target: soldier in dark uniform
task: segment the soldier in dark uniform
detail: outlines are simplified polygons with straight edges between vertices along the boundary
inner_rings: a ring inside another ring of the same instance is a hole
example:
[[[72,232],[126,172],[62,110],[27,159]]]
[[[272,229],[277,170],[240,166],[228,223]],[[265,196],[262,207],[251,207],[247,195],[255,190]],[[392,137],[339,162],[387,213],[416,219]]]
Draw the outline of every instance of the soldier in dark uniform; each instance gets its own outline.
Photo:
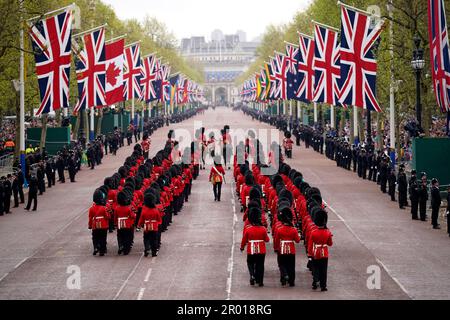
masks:
[[[411,209],[412,219],[415,220],[419,220],[418,216],[419,196],[419,188],[417,179],[416,174],[416,170],[412,170],[411,175],[411,177],[409,181],[409,191],[411,203]]]
[[[421,221],[425,221],[427,220],[426,209],[426,205],[428,198],[427,177],[425,172],[422,172],[421,177],[421,182],[419,185],[418,191],[419,195],[419,212]]]
[[[65,183],[65,177],[64,173],[65,167],[65,163],[64,158],[63,158],[61,153],[58,153],[56,164],[56,166],[58,173],[58,181],[62,183]]]
[[[358,149],[356,145],[354,143],[352,146],[352,154],[353,168],[353,172],[356,172],[357,170],[358,151]]]
[[[26,207],[25,210],[29,211],[31,207],[31,203],[33,200],[33,207],[32,211],[36,211],[37,209],[37,203],[38,185],[38,181],[35,175],[32,175],[29,182],[29,187],[28,202]]]
[[[374,173],[374,159],[372,147],[371,149],[370,147],[367,153],[368,169],[369,170],[368,175],[368,180],[371,181],[372,181]]]
[[[94,150],[91,144],[89,143],[88,142],[88,147],[86,153],[87,158],[88,162],[88,165],[92,171],[95,167],[95,159]]]
[[[4,212],[7,214],[11,214],[10,207],[12,192],[12,185],[10,179],[11,179],[11,175],[9,173],[7,178],[3,176],[1,179],[3,186],[4,193],[3,200],[4,206],[3,204]]]
[[[399,168],[399,171],[397,179],[399,196],[399,205],[400,209],[404,209],[406,205],[407,206],[408,206],[407,197],[407,186],[408,188],[406,175],[404,171],[404,166],[402,163]]]
[[[39,162],[37,169],[36,178],[37,176],[38,183],[39,195],[42,195],[45,191],[45,178],[44,167],[42,162],[43,161]]]
[[[435,178],[433,178],[431,184],[432,184],[431,189],[431,200],[432,214],[431,216],[433,229],[440,229],[440,226],[438,222],[439,211],[441,204],[442,200],[440,195],[439,184],[438,180]]]
[[[18,173],[15,173],[13,177],[12,185],[12,189],[14,198],[14,208],[20,207],[19,206],[19,183]]]
[[[395,169],[391,167],[392,168],[389,168],[388,184],[389,190],[388,188],[388,193],[391,197],[391,201],[395,202],[397,200],[395,199],[396,185],[397,181],[395,173]]]
[[[367,158],[366,149],[363,149],[362,152],[362,160],[361,164],[362,168],[361,167],[362,177],[365,181],[367,177],[367,169],[368,163]]]
[[[5,196],[3,183],[0,183],[0,216],[3,216],[4,214],[4,196]]]
[[[68,168],[70,180],[72,183],[77,181],[75,181],[76,170],[76,166],[74,154],[72,154],[69,156],[68,163]]]
[[[46,159],[45,169],[45,173],[47,178],[48,188],[51,188],[53,184],[54,186],[53,175],[53,170],[51,161],[48,159]]]
[[[387,193],[386,186],[387,188],[388,172],[388,165],[385,157],[383,157],[380,166],[380,180],[381,190],[383,193]]]

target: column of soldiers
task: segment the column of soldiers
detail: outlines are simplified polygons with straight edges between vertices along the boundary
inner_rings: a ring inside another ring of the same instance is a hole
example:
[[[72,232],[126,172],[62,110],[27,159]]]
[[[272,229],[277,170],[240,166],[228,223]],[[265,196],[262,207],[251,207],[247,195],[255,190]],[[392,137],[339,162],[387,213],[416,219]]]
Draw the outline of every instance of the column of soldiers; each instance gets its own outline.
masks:
[[[304,249],[308,259],[307,266],[312,274],[312,289],[316,290],[320,285],[321,291],[327,291],[327,273],[329,253],[329,249],[332,245],[332,234],[326,225],[327,221],[327,213],[320,194],[320,190],[311,187],[303,179],[303,175],[280,160],[278,170],[274,167],[261,162],[249,163],[250,155],[237,147],[235,156],[234,169],[234,177],[236,184],[236,193],[240,201],[244,224],[243,235],[240,248],[243,252],[247,246],[247,262],[250,278],[250,285],[264,287],[264,271],[265,257],[268,249],[266,243],[270,241],[268,234],[272,234],[273,249],[277,256],[277,261],[280,274],[280,286],[295,286],[295,266],[296,244],[303,240]],[[271,175],[267,175],[267,171],[275,172]]]
[[[323,153],[323,147],[325,144],[325,153],[328,158],[336,162],[337,166],[349,170],[353,170],[362,179],[376,182],[380,187],[381,192],[389,195],[391,200],[398,203],[400,209],[404,209],[409,206],[408,201],[408,194],[411,201],[411,215],[413,220],[418,220],[427,221],[427,202],[431,195],[432,219],[432,225],[435,230],[440,228],[437,218],[439,209],[436,208],[441,204],[440,193],[435,190],[439,190],[439,182],[435,178],[429,185],[424,171],[419,180],[414,169],[411,173],[411,177],[408,182],[406,175],[405,166],[401,163],[397,174],[392,164],[392,160],[386,153],[381,150],[375,150],[373,145],[367,145],[363,144],[355,145],[350,145],[346,138],[335,136],[328,133],[324,142],[323,137],[323,129],[299,124],[298,120],[293,125],[295,135],[305,142],[306,149],[312,146],[316,152]],[[243,109],[244,113],[249,114],[256,111],[252,109],[244,107]],[[262,121],[272,124],[267,118],[262,118]],[[396,190],[398,190],[398,199],[396,199]],[[276,124],[278,128],[281,126]]]

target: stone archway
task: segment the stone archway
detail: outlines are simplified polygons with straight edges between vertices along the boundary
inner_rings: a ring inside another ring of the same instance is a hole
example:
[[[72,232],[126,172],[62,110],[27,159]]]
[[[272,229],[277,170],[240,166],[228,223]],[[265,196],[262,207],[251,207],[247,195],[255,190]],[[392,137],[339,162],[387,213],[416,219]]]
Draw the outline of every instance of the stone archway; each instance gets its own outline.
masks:
[[[213,103],[217,106],[224,106],[228,105],[229,100],[228,102],[229,97],[227,88],[223,87],[219,87],[214,89],[214,94],[215,100]]]

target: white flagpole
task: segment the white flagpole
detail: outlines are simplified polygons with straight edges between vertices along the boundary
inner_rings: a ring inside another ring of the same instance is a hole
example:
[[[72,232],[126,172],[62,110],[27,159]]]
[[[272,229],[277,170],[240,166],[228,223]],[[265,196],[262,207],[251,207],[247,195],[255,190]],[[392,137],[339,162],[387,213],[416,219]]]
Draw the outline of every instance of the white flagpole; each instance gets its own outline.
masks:
[[[20,101],[20,114],[19,123],[20,129],[19,127],[20,133],[20,160],[23,172],[23,175],[25,175],[25,124],[24,126],[25,120],[25,115],[24,117],[25,109],[24,103],[25,97],[24,74],[24,27],[22,19],[22,14],[20,20],[20,71],[19,79]],[[20,12],[24,11],[23,10],[23,1],[19,1],[20,5]]]
[[[393,38],[393,25],[392,21],[393,17],[393,11],[392,0],[390,0],[388,6],[390,20],[390,46],[391,64],[390,99],[390,145],[391,151],[395,152],[396,148],[395,123],[395,95],[394,80],[395,82],[394,75],[394,62],[393,64],[394,59]]]
[[[135,107],[134,98],[134,96],[133,96],[131,100],[132,105],[131,110],[131,122],[132,120],[134,124]],[[134,91],[133,94],[134,95]]]
[[[317,104],[318,103],[314,102],[314,123],[317,123],[318,121],[318,111]]]
[[[335,128],[335,108],[332,104],[330,110],[330,124],[331,128]]]
[[[353,129],[354,127],[353,133],[354,137],[357,137],[358,135],[358,120],[357,113],[358,111],[356,106],[353,106],[353,124],[354,122]]]

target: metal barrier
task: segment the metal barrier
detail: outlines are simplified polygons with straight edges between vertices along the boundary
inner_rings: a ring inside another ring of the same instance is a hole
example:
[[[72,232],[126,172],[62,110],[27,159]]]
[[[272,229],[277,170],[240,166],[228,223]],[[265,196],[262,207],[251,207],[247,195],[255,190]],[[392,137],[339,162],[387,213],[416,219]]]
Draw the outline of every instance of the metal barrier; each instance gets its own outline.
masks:
[[[10,154],[0,157],[0,176],[6,176],[7,174],[11,174],[15,171],[13,170],[14,158],[14,154]]]

